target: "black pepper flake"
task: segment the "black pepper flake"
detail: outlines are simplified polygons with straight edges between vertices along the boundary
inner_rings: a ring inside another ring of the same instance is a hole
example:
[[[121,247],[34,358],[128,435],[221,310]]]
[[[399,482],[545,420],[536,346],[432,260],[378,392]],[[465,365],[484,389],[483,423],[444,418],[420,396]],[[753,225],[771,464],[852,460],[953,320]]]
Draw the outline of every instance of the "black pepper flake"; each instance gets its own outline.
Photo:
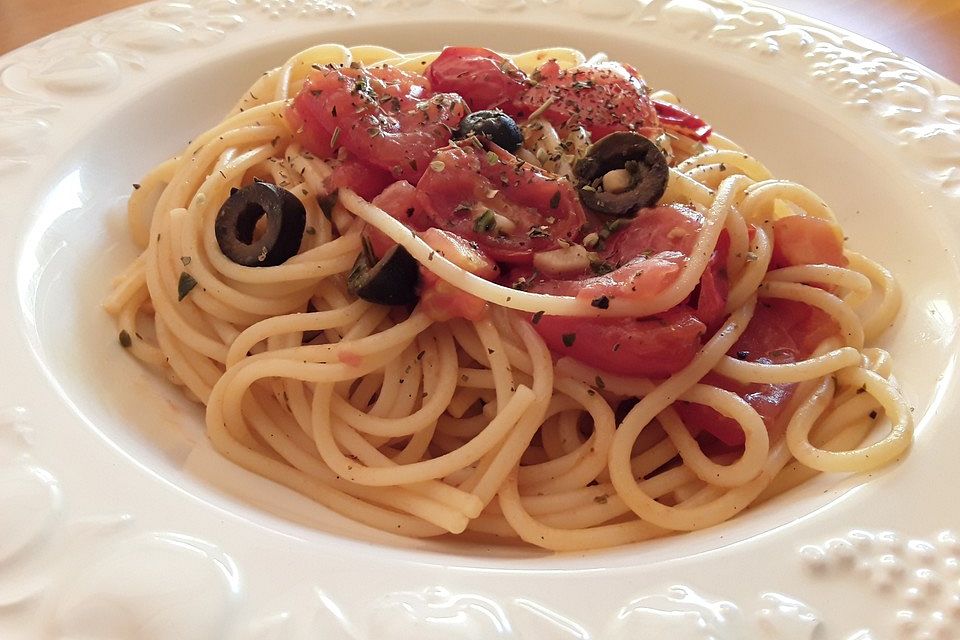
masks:
[[[602,494],[595,497],[594,498],[594,502],[602,505],[607,504],[609,495],[605,494]]]
[[[567,347],[572,347],[575,342],[576,338],[576,333],[568,333],[561,336],[563,344]]]
[[[183,271],[180,276],[178,283],[178,301],[182,301],[193,289],[197,284],[195,278],[185,271]]]
[[[878,414],[876,410],[874,410],[870,412],[869,417],[872,419],[876,419],[878,416]]]
[[[316,234],[316,230],[313,226],[309,226],[305,228],[305,233],[309,235],[314,235]]]
[[[607,296],[603,295],[591,301],[591,306],[601,309],[609,309],[609,299]]]
[[[603,390],[605,389],[605,383],[603,379],[599,375],[595,377],[595,385],[598,389]]]
[[[545,311],[541,310],[533,314],[531,321],[534,325],[538,324],[545,312]]]
[[[425,350],[421,350],[417,355],[416,358],[418,361],[423,359],[421,358],[423,358],[425,354]]]
[[[183,256],[179,259],[183,265],[183,266],[187,266],[191,263],[192,259],[190,256]]]
[[[595,275],[604,275],[609,273],[613,271],[614,267],[605,261],[592,261],[590,264],[591,269]]]
[[[121,330],[119,333],[118,338],[120,345],[124,348],[130,348],[132,345],[132,340],[130,334],[125,330]]]
[[[551,209],[557,209],[560,203],[561,194],[558,189],[551,198],[549,205]]]
[[[141,184],[137,183],[133,183],[132,187],[133,187],[134,190],[138,190],[141,188]]]
[[[742,350],[744,351],[738,351],[736,354],[736,358],[739,360],[743,361],[747,359],[749,355],[748,351]]]

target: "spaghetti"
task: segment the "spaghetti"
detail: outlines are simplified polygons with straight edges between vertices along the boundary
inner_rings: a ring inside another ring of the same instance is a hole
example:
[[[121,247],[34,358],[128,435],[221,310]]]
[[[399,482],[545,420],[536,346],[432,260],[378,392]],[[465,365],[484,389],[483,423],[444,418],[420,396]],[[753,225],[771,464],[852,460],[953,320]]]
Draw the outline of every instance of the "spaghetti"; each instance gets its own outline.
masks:
[[[911,414],[890,380],[890,357],[872,344],[896,316],[901,297],[887,269],[846,248],[837,264],[783,262],[780,230],[801,219],[837,232],[837,218],[819,197],[801,185],[773,178],[762,164],[721,135],[671,131],[668,123],[681,111],[674,96],[660,91],[651,96],[663,109],[658,145],[671,166],[660,205],[682,203],[683,223],[696,231],[684,241],[685,227],[668,230],[688,247],[683,255],[662,253],[639,265],[661,265],[669,276],[649,295],[598,295],[593,289],[638,259],[565,288],[527,270],[518,282],[539,282],[531,287],[510,286],[504,261],[498,278],[472,272],[423,233],[344,183],[331,199],[331,176],[347,162],[344,151],[324,159],[312,151],[290,103],[324,70],[388,68],[421,75],[439,54],[401,55],[385,48],[324,45],[306,50],[258,79],[222,122],[193,140],[183,153],[150,171],[128,202],[131,235],[144,251],[116,280],[104,306],[116,317],[124,347],[206,406],[207,434],[218,452],[236,463],[373,528],[413,537],[461,534],[517,540],[556,551],[617,545],[715,525],[819,472],[862,472],[894,461],[910,445]],[[688,322],[702,318],[708,273],[720,274],[729,284],[708,330],[697,330],[689,361],[664,374],[639,375],[602,366],[583,353],[603,347],[574,332],[550,336],[550,322],[563,326],[657,317],[700,299]],[[305,212],[305,233],[297,253],[277,266],[251,269],[225,256],[213,231],[218,212],[233,191],[256,180],[280,186],[297,197]],[[439,314],[426,307],[404,308],[373,304],[352,294],[347,279],[373,230],[385,244],[400,244],[419,265],[425,285],[479,305],[480,313]],[[525,142],[515,154],[551,180],[566,184],[597,131],[565,130],[549,118],[557,96],[544,95],[533,117],[519,118]],[[816,343],[784,359],[756,348],[757,337],[783,309],[799,310],[817,322]],[[570,49],[546,49],[508,58],[533,85],[547,62],[563,73],[608,64]],[[881,414],[892,426],[878,441],[867,444]],[[608,246],[615,246],[618,229],[605,225]],[[513,222],[482,212],[503,229]]]

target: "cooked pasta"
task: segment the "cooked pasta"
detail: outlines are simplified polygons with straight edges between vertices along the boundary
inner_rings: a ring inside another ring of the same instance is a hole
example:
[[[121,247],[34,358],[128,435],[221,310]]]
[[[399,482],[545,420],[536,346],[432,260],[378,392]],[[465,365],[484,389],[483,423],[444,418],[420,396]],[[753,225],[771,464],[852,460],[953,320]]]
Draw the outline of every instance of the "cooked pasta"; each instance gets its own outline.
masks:
[[[402,55],[384,48],[325,45],[306,50],[259,78],[222,121],[144,177],[128,201],[130,234],[143,252],[116,280],[104,307],[116,317],[122,345],[206,407],[206,432],[217,451],[240,466],[303,494],[325,507],[379,530],[416,538],[458,534],[523,542],[557,551],[601,548],[715,525],[819,472],[861,473],[898,459],[911,443],[912,417],[891,380],[890,358],[874,341],[895,320],[901,298],[893,278],[882,266],[842,246],[837,264],[783,262],[784,230],[797,222],[839,233],[834,212],[807,187],[773,177],[760,161],[715,132],[706,141],[669,128],[670,117],[683,112],[672,94],[657,92],[650,97],[662,111],[656,144],[670,167],[658,206],[683,206],[683,225],[666,229],[687,251],[636,256],[579,279],[545,278],[541,269],[516,271],[516,259],[496,260],[498,275],[477,273],[375,198],[330,178],[348,162],[347,153],[317,154],[292,104],[309,90],[316,75],[385,67],[422,75],[439,54]],[[216,220],[237,189],[259,182],[281,187],[302,205],[305,231],[294,255],[272,266],[246,266],[223,253]],[[588,353],[609,347],[573,330],[549,336],[548,326],[585,326],[612,318],[666,318],[679,306],[697,328],[688,362],[640,376],[626,362],[609,368]],[[556,93],[519,121],[522,138],[516,169],[565,188],[578,180],[578,163],[596,142],[588,128],[560,126],[548,115]],[[360,256],[370,250],[370,234],[402,247],[420,267],[420,305],[381,305],[359,297],[349,281]],[[605,59],[558,47],[508,57],[533,85],[548,60],[591,91],[598,79],[576,80],[579,68],[604,68]],[[591,213],[596,239],[577,228],[550,250],[595,264],[604,239],[608,250],[634,219],[619,223]],[[754,345],[785,309],[801,310],[817,329],[796,334],[817,344],[764,351]],[[486,208],[468,222],[479,235],[485,225],[499,227],[503,244],[518,222],[501,211]],[[656,266],[667,275],[643,295],[619,295],[617,274],[629,267],[634,287]],[[708,276],[724,280],[713,322],[703,318]],[[442,314],[427,304],[428,288],[442,306],[471,303],[476,312]],[[427,179],[438,180],[455,169],[447,156],[430,162]],[[488,145],[476,157],[503,164],[502,151]],[[353,133],[336,128],[327,139],[331,150]],[[459,108],[443,97],[422,110]],[[553,215],[533,238],[550,236]],[[367,91],[354,76],[352,91]]]

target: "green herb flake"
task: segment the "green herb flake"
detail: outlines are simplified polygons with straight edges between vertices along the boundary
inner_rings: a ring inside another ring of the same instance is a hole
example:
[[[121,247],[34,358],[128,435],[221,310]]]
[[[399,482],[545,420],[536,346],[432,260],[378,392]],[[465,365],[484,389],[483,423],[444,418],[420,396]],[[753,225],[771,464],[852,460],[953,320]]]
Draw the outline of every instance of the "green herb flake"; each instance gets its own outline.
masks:
[[[121,330],[119,333],[118,338],[120,344],[124,349],[132,347],[132,339],[129,333],[125,330]]]
[[[475,232],[482,233],[488,233],[495,229],[496,225],[495,213],[491,209],[487,209],[474,220],[473,228]]]
[[[600,390],[604,390],[605,388],[605,383],[601,376],[596,376],[595,379],[595,386]]]
[[[341,132],[340,126],[334,128],[334,130],[331,136],[330,145],[331,149],[336,148]]]
[[[316,230],[313,226],[309,226],[305,228],[305,233],[309,235],[314,235],[316,234]]]
[[[576,338],[576,333],[568,333],[561,336],[563,344],[567,347],[572,347],[575,342]]]
[[[178,301],[182,301],[193,289],[198,284],[195,278],[185,271],[183,271],[180,276],[178,283]]]
[[[496,153],[492,151],[488,151],[486,154],[486,159],[489,165],[494,165],[499,162],[499,158]]]

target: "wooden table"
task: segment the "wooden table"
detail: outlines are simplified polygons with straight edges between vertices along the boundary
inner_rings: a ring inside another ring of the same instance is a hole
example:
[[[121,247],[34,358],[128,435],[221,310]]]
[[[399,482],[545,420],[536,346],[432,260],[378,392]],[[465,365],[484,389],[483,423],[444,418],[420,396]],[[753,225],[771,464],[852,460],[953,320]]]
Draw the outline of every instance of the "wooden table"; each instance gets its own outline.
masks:
[[[793,10],[843,27],[887,45],[899,53],[913,58],[955,81],[960,82],[960,0],[768,0],[769,4]],[[137,0],[0,0],[0,54],[48,34],[88,18],[135,4]]]

